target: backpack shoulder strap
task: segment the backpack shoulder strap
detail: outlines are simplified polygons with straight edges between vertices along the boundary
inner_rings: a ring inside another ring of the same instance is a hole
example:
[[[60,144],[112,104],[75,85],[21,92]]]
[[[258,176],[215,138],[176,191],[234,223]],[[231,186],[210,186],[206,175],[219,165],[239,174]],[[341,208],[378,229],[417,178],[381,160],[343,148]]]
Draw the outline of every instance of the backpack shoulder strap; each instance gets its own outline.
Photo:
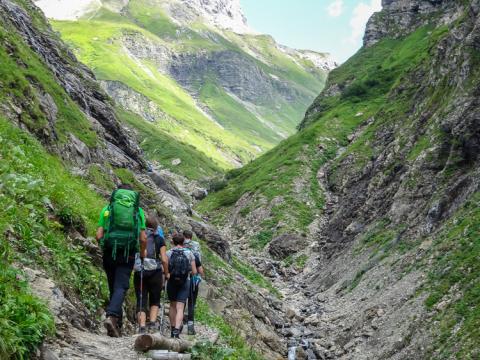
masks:
[[[111,194],[110,198],[110,202],[111,204],[114,200],[116,194],[118,190],[119,189],[115,189]]]

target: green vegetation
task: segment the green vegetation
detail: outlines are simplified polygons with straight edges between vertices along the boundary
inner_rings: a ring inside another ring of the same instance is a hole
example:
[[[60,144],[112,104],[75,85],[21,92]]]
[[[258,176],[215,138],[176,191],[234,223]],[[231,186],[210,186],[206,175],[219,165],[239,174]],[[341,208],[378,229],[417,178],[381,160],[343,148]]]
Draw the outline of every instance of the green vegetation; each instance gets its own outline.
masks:
[[[437,333],[437,338],[433,350],[437,359],[447,359],[453,356],[458,359],[472,359],[478,356],[478,340],[480,336],[480,264],[478,260],[480,256],[480,193],[476,192],[445,226],[441,234],[435,238],[432,256],[435,261],[435,265],[430,272],[427,290],[429,294],[425,304],[429,309],[433,309],[443,301],[447,301],[435,318]]]
[[[141,141],[140,145],[149,159],[154,161],[158,161],[161,165],[190,179],[199,180],[212,177],[218,174],[222,173],[222,169],[217,165],[213,159],[209,158],[192,146],[178,141],[159,128],[156,124],[150,123],[141,118],[137,115],[118,108],[117,113],[120,119],[137,130]],[[172,160],[179,158],[181,160],[180,164],[176,166],[172,165]]]
[[[201,176],[208,175],[217,168],[230,169],[240,163],[246,163],[272,147],[284,137],[293,133],[305,110],[323,86],[326,74],[301,57],[293,59],[278,49],[273,40],[267,36],[244,36],[214,29],[197,22],[188,27],[182,27],[173,22],[159,3],[151,0],[132,0],[120,15],[104,8],[77,21],[54,21],[53,26],[61,33],[64,40],[71,45],[78,58],[92,69],[100,80],[118,81],[150,100],[163,112],[162,119],[153,124],[143,124],[138,117],[122,114],[128,123],[138,130],[143,147],[151,158],[166,164],[174,151],[180,151],[183,160],[193,154],[193,160],[206,160]],[[257,65],[264,73],[288,83],[298,94],[298,98],[288,101],[277,95],[260,106],[250,106],[231,96],[220,86],[213,73],[197,74],[202,77],[198,84],[193,84],[195,99],[164,72],[159,71],[159,65],[136,55],[124,45],[126,36],[139,43],[145,42],[162,49],[186,56],[197,53],[212,52],[204,56],[216,57],[215,52],[227,50],[251,64]],[[185,165],[177,167],[170,166],[171,170],[194,179],[198,176],[191,171],[190,163],[185,160]],[[172,143],[164,154],[158,153],[158,144]],[[251,53],[265,54],[266,58],[262,61]],[[183,146],[192,146],[201,154],[196,154]],[[209,110],[207,115],[203,109]]]
[[[265,231],[261,231],[255,235],[255,236],[250,242],[250,246],[254,249],[258,250],[262,250],[272,239],[273,237],[273,231],[271,230],[267,230]]]
[[[54,321],[47,308],[43,303],[31,295],[26,282],[20,279],[22,276],[20,272],[12,268],[4,261],[0,259],[0,358],[5,359],[30,359],[35,347],[39,345],[47,335],[53,335],[54,331]],[[5,249],[3,242],[0,245],[0,253],[4,253]]]
[[[319,110],[315,115],[306,119],[303,130],[280,143],[277,147],[240,169],[230,171],[227,175],[228,182],[226,187],[212,194],[196,206],[197,210],[206,213],[218,212],[222,208],[231,206],[246,192],[270,201],[281,198],[281,204],[273,207],[271,217],[262,223],[261,231],[268,232],[274,230],[273,236],[286,231],[304,231],[317,215],[322,211],[325,201],[317,180],[317,172],[326,162],[336,157],[332,165],[333,173],[330,177],[333,183],[341,182],[342,173],[337,172],[338,165],[348,157],[353,157],[355,168],[360,169],[371,159],[375,151],[373,144],[377,132],[384,123],[403,118],[410,107],[413,96],[406,89],[395,101],[387,100],[409,71],[419,66],[428,56],[428,49],[445,33],[444,28],[435,29],[424,27],[402,39],[385,39],[371,47],[362,49],[344,64],[331,72],[329,83],[348,84],[341,95],[321,98],[315,103]],[[347,137],[362,126],[365,128],[352,143]],[[268,243],[262,235],[262,239],[252,239],[252,245],[261,247]],[[311,182],[302,186],[300,192],[297,183],[308,177]],[[336,158],[337,150],[346,146],[346,150]],[[282,227],[278,228],[280,222]]]
[[[71,132],[88,146],[93,148],[96,144],[96,135],[85,116],[68,96],[64,90],[57,82],[55,78],[39,58],[13,31],[9,31],[8,27],[0,27],[0,80],[0,102],[14,104],[18,110],[20,120],[33,132],[39,134],[46,129],[51,133],[50,125],[36,94],[40,94],[48,101],[52,101],[57,108],[56,121],[53,129],[62,143],[68,142],[68,136]],[[22,109],[22,104],[28,104],[28,109]],[[34,88],[31,84],[36,84]]]
[[[264,150],[270,148],[282,139],[277,133],[260,122],[256,116],[250,112],[240,103],[230,96],[217,84],[211,81],[202,84],[200,91],[200,99],[215,115],[220,124],[228,130],[238,135],[242,138],[249,139],[250,143],[260,147]]]
[[[84,235],[94,233],[99,210],[105,201],[91,191],[85,181],[69,174],[58,159],[46,153],[39,143],[4,120],[0,118],[0,155],[3,160],[0,167],[1,191],[3,205],[0,215],[0,232],[12,234],[10,240],[2,239],[5,244],[5,256],[11,261],[19,261],[27,265],[35,263],[45,268],[49,274],[68,288],[83,290],[79,294],[86,305],[92,310],[96,309],[102,299],[98,295],[104,295],[98,270],[94,268],[84,249],[71,243],[64,233],[74,229]],[[53,208],[53,214],[49,213],[48,208]]]
[[[26,351],[40,342],[43,336],[51,332],[52,322],[44,306],[28,294],[28,290],[22,282],[12,283],[15,273],[8,264],[16,263],[24,266],[41,267],[53,278],[66,294],[76,294],[93,314],[107,297],[106,287],[101,271],[93,265],[84,248],[75,244],[67,235],[70,231],[76,231],[83,235],[92,234],[95,228],[98,212],[104,201],[90,190],[87,183],[77,177],[70,175],[59,160],[45,152],[41,145],[29,135],[17,129],[7,121],[0,117],[0,197],[2,201],[0,212],[0,248],[3,259],[1,263],[2,271],[0,313],[1,330],[10,333],[5,338],[2,334],[0,345],[6,341],[5,347],[0,346],[0,352],[18,352],[18,358],[27,358]],[[17,330],[10,330],[13,325]]]
[[[154,64],[138,60],[125,53],[125,48],[120,41],[116,41],[125,35],[142,37],[147,41],[155,42],[162,46],[162,41],[147,31],[133,24],[98,21],[89,21],[84,20],[75,22],[54,22],[54,27],[61,32],[64,39],[75,47],[74,51],[80,60],[92,68],[100,80],[111,80],[118,81],[126,85],[136,92],[153,101],[166,115],[166,120],[156,122],[156,126],[180,142],[191,144],[208,157],[214,159],[217,164],[225,168],[232,167],[232,158],[238,156],[244,161],[251,159],[256,150],[244,140],[223,129],[205,115],[197,105],[195,100],[171,78],[158,72]]]
[[[308,259],[308,256],[304,254],[297,257],[296,256],[295,262],[296,266],[301,269],[303,269],[304,268],[306,263]]]
[[[118,168],[114,170],[115,175],[120,179],[122,183],[131,184],[135,190],[139,192],[141,196],[147,199],[155,198],[155,194],[153,190],[146,186],[135,178],[135,176],[132,171],[126,168]]]
[[[233,256],[232,263],[232,267],[241,274],[248,280],[252,283],[260,287],[268,290],[273,295],[279,298],[282,297],[280,293],[271,283],[271,282],[264,277],[259,273],[251,266],[243,262],[239,259]]]
[[[257,360],[264,359],[260,355],[249,346],[234,327],[226,322],[223,317],[213,314],[209,309],[207,304],[200,298],[197,303],[196,312],[196,319],[201,323],[205,324],[218,330],[220,335],[220,341],[226,345],[224,346],[213,346],[208,343],[202,343],[197,345],[193,350],[193,355],[194,359],[203,360],[217,359],[240,360],[246,359]]]
[[[86,179],[100,188],[107,191],[111,191],[115,186],[114,182],[109,176],[109,175],[104,172],[100,166],[96,164],[91,164],[88,169],[88,173]]]

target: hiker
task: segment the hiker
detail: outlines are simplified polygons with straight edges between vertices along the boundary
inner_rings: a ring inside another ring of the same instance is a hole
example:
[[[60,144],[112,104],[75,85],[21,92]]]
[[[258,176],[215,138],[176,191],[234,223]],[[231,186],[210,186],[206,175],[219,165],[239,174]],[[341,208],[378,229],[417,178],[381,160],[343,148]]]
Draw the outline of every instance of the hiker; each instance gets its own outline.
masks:
[[[171,327],[171,337],[178,339],[183,327],[183,319],[185,304],[189,296],[190,286],[190,273],[197,274],[194,255],[190,250],[184,247],[184,236],[180,233],[175,233],[172,238],[173,248],[167,252],[169,272],[167,287],[167,291],[170,304],[170,308],[169,315]]]
[[[146,228],[144,211],[139,206],[139,194],[133,190],[132,186],[128,184],[122,184],[112,193],[109,204],[101,210],[96,237],[103,251],[103,265],[107,278],[110,296],[106,312],[107,319],[103,322],[109,336],[120,337],[122,323],[122,305],[129,286],[131,274],[133,270],[136,252],[140,250],[141,257],[145,257],[146,249]]]
[[[168,263],[166,253],[166,246],[163,231],[154,217],[150,215],[147,218],[147,224],[146,235],[147,239],[146,250],[146,255],[142,262],[138,252],[136,255],[135,264],[134,285],[137,302],[137,318],[140,334],[146,333],[147,329],[147,301],[150,307],[148,329],[150,331],[160,330],[160,325],[157,319],[163,286],[163,276],[168,277]]]
[[[200,244],[196,241],[192,241],[193,233],[189,230],[184,230],[183,233],[185,239],[184,244],[185,247],[191,250],[195,257],[195,263],[197,270],[197,274],[192,276],[188,301],[188,308],[187,327],[188,335],[195,335],[194,322],[194,312],[198,295],[199,287],[200,283],[204,277],[204,269],[201,262],[201,251]]]

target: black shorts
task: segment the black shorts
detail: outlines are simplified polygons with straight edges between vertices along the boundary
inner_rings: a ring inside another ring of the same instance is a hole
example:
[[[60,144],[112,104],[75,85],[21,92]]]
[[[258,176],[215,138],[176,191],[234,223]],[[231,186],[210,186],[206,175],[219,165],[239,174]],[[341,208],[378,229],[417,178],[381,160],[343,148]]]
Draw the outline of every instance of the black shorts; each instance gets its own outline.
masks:
[[[137,313],[141,309],[146,312],[147,306],[147,302],[151,306],[159,306],[161,298],[161,292],[163,287],[162,274],[162,270],[156,270],[154,271],[144,271],[143,280],[142,303],[140,305],[140,272],[135,272],[134,279],[134,285],[136,294],[137,302]]]
[[[172,301],[186,303],[190,293],[190,280],[188,279],[181,285],[179,285],[172,280],[167,282],[167,292],[169,300]]]

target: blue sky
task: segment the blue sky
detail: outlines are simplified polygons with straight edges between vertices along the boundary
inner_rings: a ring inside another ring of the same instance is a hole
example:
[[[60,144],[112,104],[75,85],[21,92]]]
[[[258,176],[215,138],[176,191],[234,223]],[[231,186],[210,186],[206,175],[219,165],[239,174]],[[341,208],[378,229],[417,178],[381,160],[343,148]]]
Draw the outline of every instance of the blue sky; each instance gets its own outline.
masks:
[[[250,27],[259,32],[272,35],[280,43],[292,47],[302,49],[309,49],[324,52],[330,52],[337,61],[343,62],[356,52],[361,46],[366,22],[372,13],[381,9],[381,0],[240,0]]]

